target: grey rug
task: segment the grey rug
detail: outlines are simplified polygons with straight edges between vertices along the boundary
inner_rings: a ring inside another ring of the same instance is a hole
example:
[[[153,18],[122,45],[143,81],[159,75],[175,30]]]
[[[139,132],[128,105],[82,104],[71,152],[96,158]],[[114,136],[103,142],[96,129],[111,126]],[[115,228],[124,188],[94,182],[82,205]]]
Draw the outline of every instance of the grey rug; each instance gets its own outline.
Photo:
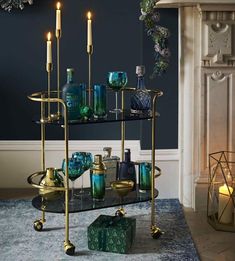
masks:
[[[29,200],[0,201],[0,260],[16,261],[21,260],[102,260],[154,260],[195,261],[200,260],[189,230],[185,220],[183,212],[178,200],[174,199],[166,200],[157,199],[156,203],[157,211],[157,225],[166,233],[157,240],[152,239],[150,235],[150,202],[145,202],[126,206],[127,216],[134,216],[137,220],[137,232],[135,242],[129,254],[125,255],[105,252],[91,251],[87,248],[87,226],[91,223],[101,214],[113,215],[117,208],[111,208],[72,214],[70,216],[70,240],[76,247],[75,256],[66,256],[63,250],[64,232],[64,215],[47,213],[46,217],[47,221],[42,232],[35,232],[32,226],[33,221],[41,217],[40,212],[33,208]]]

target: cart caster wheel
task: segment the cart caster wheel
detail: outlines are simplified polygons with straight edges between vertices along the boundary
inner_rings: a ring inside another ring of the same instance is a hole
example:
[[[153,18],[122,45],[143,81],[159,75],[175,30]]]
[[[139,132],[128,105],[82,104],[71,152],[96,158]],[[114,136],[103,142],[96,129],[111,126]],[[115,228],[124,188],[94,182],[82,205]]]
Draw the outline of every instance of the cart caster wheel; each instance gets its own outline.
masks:
[[[74,255],[75,251],[75,247],[70,241],[66,243],[64,243],[64,250],[67,255],[72,255],[70,256]]]
[[[153,239],[157,239],[160,238],[161,235],[165,233],[161,231],[158,227],[154,226],[152,226],[151,230],[151,234],[153,238]]]
[[[36,220],[33,225],[33,226],[36,232],[37,231],[39,231],[37,232],[42,231],[43,227],[43,223],[39,220]]]
[[[115,212],[115,216],[122,217],[124,217],[126,213],[124,209],[125,208],[120,208]]]

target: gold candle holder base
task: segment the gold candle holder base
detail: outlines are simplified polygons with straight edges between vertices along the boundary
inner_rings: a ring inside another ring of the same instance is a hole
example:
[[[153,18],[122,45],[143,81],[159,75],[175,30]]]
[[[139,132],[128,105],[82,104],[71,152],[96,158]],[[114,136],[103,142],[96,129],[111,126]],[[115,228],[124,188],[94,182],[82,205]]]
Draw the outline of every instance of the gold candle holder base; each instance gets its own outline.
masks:
[[[94,54],[93,53],[93,45],[87,45],[87,53],[90,55]]]
[[[52,72],[53,68],[53,64],[51,63],[47,63],[46,66],[46,70],[48,73]]]
[[[60,39],[62,35],[62,31],[60,29],[56,29],[55,31],[55,35],[57,39]]]

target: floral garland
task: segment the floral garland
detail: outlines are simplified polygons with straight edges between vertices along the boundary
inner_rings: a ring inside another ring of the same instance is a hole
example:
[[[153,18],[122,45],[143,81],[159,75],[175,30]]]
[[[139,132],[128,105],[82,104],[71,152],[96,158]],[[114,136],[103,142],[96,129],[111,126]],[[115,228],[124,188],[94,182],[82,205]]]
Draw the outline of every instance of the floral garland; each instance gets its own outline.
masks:
[[[33,4],[33,0],[0,0],[0,7],[9,12],[13,9],[11,8],[18,8],[22,10],[24,8],[24,4],[26,3]]]
[[[145,27],[148,35],[153,39],[154,43],[154,48],[155,52],[154,59],[155,61],[153,71],[151,78],[153,78],[157,76],[161,76],[164,72],[165,73],[169,65],[170,49],[169,51],[168,44],[168,39],[170,35],[170,33],[168,29],[157,24],[160,20],[160,14],[156,9],[155,7],[156,3],[160,0],[141,0],[140,6],[141,8],[141,15],[139,19],[145,23]]]

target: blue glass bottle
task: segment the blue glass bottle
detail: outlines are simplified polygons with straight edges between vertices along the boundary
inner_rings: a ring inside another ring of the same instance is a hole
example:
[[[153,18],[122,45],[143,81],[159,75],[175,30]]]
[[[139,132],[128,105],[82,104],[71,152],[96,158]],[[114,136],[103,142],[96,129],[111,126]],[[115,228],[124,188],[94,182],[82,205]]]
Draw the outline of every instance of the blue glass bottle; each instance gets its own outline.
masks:
[[[73,75],[74,77],[74,69],[72,68],[68,68],[67,71],[67,82],[63,88],[62,93],[62,97],[67,106],[68,112],[68,120],[71,121],[78,120],[80,117],[80,96],[81,98],[80,90],[80,86],[74,82]]]
[[[140,66],[136,66],[137,81],[137,85],[135,93],[131,96],[131,113],[138,114],[149,114],[151,111],[151,97],[149,93],[145,87],[144,77],[145,71],[145,66],[141,65]]]
[[[135,190],[136,188],[136,176],[135,163],[131,161],[131,156],[130,149],[125,149],[125,158],[123,162],[120,162],[120,164],[118,176],[118,180],[132,180],[134,182],[134,186],[132,190]]]

